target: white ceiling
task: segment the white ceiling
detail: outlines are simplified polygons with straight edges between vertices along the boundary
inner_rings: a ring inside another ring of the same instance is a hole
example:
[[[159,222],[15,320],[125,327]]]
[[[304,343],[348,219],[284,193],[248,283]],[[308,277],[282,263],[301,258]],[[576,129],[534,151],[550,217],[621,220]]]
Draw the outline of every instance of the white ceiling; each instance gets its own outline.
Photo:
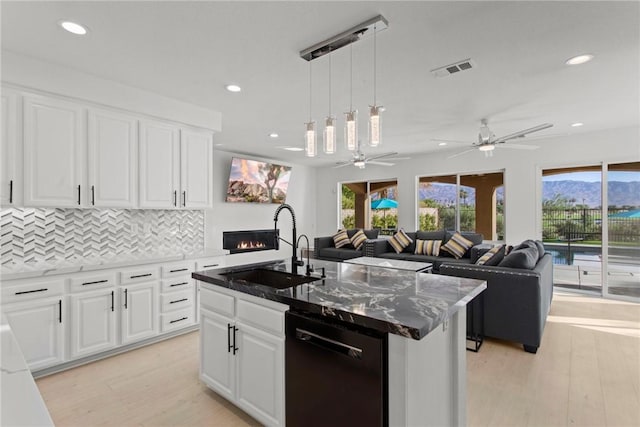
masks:
[[[2,1],[2,48],[220,111],[224,130],[214,138],[220,149],[312,165],[327,165],[350,157],[340,143],[338,155],[307,159],[302,152],[283,151],[278,146],[303,146],[304,123],[309,119],[309,63],[299,57],[299,51],[381,13],[387,18],[390,27],[378,34],[377,100],[387,108],[383,116],[383,146],[365,151],[370,155],[394,150],[405,155],[438,150],[462,150],[462,145],[439,147],[433,138],[475,141],[480,120],[488,117],[490,126],[498,136],[549,121],[556,126],[538,135],[574,133],[639,125],[640,113],[640,2],[582,2],[568,1],[546,2],[307,2],[116,2],[18,2]],[[360,135],[366,139],[366,108],[373,102],[372,37],[353,44],[353,105],[360,110]],[[339,126],[349,106],[349,47],[332,54],[332,111],[339,116]],[[312,61],[313,118],[319,122],[329,113],[328,85],[328,56]],[[434,78],[429,70],[470,57],[479,65],[475,69],[444,78]],[[55,24],[62,19],[74,20],[91,28],[89,36],[77,37],[63,31]],[[568,57],[589,52],[596,58],[585,65],[570,67],[563,64]],[[223,88],[228,82],[240,84],[242,92],[234,95]],[[571,128],[571,122],[585,122],[583,128]],[[270,131],[281,135],[276,141],[268,137]]]

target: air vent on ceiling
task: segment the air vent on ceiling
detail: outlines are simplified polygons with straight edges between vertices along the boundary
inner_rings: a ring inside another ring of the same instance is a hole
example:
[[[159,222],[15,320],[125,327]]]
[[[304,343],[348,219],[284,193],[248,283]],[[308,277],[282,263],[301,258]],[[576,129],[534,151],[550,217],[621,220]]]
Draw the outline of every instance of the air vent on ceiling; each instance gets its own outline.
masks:
[[[443,77],[447,76],[463,71],[471,69],[477,67],[475,62],[469,58],[452,64],[441,67],[431,70],[431,73],[436,77]]]

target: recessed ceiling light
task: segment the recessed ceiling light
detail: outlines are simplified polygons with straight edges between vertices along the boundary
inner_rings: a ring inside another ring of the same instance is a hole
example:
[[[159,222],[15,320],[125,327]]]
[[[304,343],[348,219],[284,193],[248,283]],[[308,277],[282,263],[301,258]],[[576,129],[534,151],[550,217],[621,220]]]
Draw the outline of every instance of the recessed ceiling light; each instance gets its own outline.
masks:
[[[277,138],[280,136],[278,135],[280,134],[273,132],[269,134],[269,137],[272,138]]]
[[[570,125],[573,127],[580,127],[584,125],[584,124],[580,122],[577,122]]]
[[[87,28],[80,24],[70,21],[60,21],[59,24],[62,28],[71,33],[78,35],[86,35],[88,31]]]
[[[226,86],[226,89],[231,92],[239,92],[241,91],[241,87],[237,85],[234,84],[230,84]]]
[[[304,148],[296,147],[281,147],[282,149],[290,151],[304,151]]]
[[[583,54],[568,59],[565,63],[567,65],[578,65],[583,64],[590,61],[594,58],[594,55],[590,54]]]
[[[437,145],[441,146],[445,146],[448,144],[445,142],[441,142]]]
[[[213,145],[217,146],[222,146],[225,144],[221,143],[217,143]]]

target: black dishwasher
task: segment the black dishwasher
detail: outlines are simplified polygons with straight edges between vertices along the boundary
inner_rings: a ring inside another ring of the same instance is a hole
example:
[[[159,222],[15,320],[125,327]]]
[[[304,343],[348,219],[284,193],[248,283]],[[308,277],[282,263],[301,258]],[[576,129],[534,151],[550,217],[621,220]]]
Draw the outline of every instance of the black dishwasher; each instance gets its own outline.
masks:
[[[286,425],[290,427],[305,426],[388,426],[387,387],[387,339],[385,334],[367,329],[360,329],[340,323],[332,323],[325,319],[295,312],[286,312]]]

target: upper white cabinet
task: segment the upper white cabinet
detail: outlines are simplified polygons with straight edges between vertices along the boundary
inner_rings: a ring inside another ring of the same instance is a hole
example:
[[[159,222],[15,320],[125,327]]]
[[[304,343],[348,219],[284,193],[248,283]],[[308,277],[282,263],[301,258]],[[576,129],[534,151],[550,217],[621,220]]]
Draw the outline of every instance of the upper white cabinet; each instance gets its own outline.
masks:
[[[179,128],[162,122],[141,121],[140,129],[140,208],[170,208],[178,206],[179,176]]]
[[[114,207],[131,208],[136,206],[138,181],[137,176],[138,142],[137,119],[131,116],[105,110],[89,109],[88,116],[88,175],[89,205],[99,207]]]
[[[14,205],[19,204],[22,197],[21,195],[22,181],[20,174],[23,168],[19,164],[19,150],[21,146],[18,142],[19,129],[18,126],[18,97],[16,93],[3,89],[1,97],[1,115],[2,113],[0,141],[1,142],[0,161],[1,161],[0,170],[1,175],[0,182],[0,204],[5,205]]]
[[[213,143],[212,134],[208,132],[188,130],[181,130],[181,173],[182,207],[189,208],[206,208],[212,206],[212,155]]]
[[[23,100],[24,106],[24,206],[78,207],[83,205],[83,190],[82,185],[85,181],[85,148],[86,144],[85,133],[86,114],[85,108],[77,104],[54,98],[35,96],[25,96]]]
[[[212,206],[212,136],[211,132],[181,129],[168,123],[153,121],[143,121],[140,125],[140,207],[155,208],[207,208]]]

